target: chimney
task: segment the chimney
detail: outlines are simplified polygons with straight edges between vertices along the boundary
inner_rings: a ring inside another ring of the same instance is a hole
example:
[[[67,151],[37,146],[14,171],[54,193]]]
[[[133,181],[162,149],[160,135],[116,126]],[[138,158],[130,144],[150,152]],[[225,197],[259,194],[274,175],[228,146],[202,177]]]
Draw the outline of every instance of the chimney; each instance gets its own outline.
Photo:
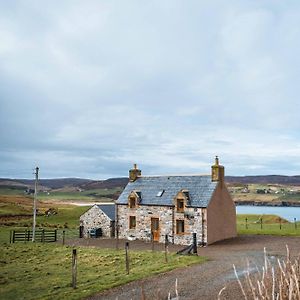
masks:
[[[214,183],[216,181],[223,182],[224,182],[224,174],[225,176],[224,166],[220,165],[219,164],[219,159],[217,155],[215,158],[215,164],[210,168],[212,168],[211,179]]]
[[[130,182],[134,182],[140,175],[141,177],[141,170],[137,168],[137,164],[134,164],[134,165],[133,169],[129,170],[129,180]]]

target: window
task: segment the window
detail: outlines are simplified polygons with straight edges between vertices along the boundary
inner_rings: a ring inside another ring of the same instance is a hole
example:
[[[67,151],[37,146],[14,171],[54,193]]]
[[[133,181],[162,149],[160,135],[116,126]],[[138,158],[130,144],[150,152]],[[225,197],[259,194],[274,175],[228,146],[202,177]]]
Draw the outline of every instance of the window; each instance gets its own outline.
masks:
[[[176,233],[179,234],[183,234],[184,232],[184,220],[176,220]]]
[[[161,197],[163,195],[164,191],[165,190],[162,190],[158,192],[156,196],[157,197]]]
[[[136,201],[135,197],[130,197],[129,200],[129,207],[131,208],[135,208],[136,206]]]
[[[185,190],[184,189],[183,193],[185,196],[187,201],[191,200],[190,199],[189,191]]]
[[[184,212],[184,200],[182,199],[177,199],[177,212]]]
[[[136,217],[134,216],[130,216],[129,219],[129,229],[135,229],[136,227]]]

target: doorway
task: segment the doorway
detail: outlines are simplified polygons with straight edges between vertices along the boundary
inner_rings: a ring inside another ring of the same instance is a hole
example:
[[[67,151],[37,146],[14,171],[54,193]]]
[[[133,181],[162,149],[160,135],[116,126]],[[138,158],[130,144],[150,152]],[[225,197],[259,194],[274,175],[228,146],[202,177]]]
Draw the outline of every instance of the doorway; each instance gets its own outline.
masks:
[[[153,241],[159,241],[160,234],[159,225],[159,218],[151,218],[151,233],[153,237]]]

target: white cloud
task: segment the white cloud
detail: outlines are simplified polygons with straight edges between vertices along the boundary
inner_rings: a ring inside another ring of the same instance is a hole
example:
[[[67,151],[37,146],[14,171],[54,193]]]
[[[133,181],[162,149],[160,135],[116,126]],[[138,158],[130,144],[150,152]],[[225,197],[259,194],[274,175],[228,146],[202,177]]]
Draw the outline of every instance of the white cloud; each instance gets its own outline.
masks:
[[[248,1],[237,3],[233,1],[193,1],[188,3],[183,1],[155,1],[142,4],[138,1],[122,2],[89,1],[61,1],[59,6],[53,2],[19,1],[14,3],[0,3],[0,79],[2,83],[0,90],[1,161],[3,166],[0,175],[13,174],[18,178],[18,168],[30,168],[38,163],[45,168],[45,176],[75,176],[98,177],[126,175],[131,163],[138,162],[147,173],[189,172],[208,173],[214,155],[219,154],[231,175],[278,172],[288,174],[298,173],[299,165],[288,163],[299,156],[299,87],[298,82],[300,62],[298,56],[300,48],[299,4],[263,3],[259,1]]]

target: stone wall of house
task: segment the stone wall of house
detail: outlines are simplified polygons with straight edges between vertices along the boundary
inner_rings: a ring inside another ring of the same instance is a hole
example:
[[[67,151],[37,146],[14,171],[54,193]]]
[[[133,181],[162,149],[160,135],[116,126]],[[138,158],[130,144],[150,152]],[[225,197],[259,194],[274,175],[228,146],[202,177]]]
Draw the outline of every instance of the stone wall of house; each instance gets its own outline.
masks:
[[[102,235],[105,237],[111,237],[112,229],[113,231],[111,219],[96,205],[92,206],[87,212],[80,216],[80,225],[83,226],[83,235],[86,239],[88,237],[88,233],[90,229],[95,228],[101,228],[102,230]]]
[[[193,241],[193,233],[196,233],[198,245],[199,244],[207,243],[207,231],[206,212],[206,208],[198,208],[186,207],[183,213],[181,212],[179,213],[175,211],[174,215],[174,229],[175,227],[174,236],[174,244],[190,245]],[[184,234],[176,234],[176,220],[184,220]]]
[[[196,208],[185,208],[184,212],[177,212],[175,207],[167,206],[153,206],[139,205],[135,208],[131,208],[127,205],[118,205],[118,214],[119,238],[134,238],[142,240],[151,241],[151,218],[159,218],[159,242],[163,243],[165,240],[165,235],[169,235],[169,241],[182,245],[190,245],[193,241],[193,233],[197,233],[197,238],[198,244],[205,243],[207,242],[206,216],[206,209]],[[176,234],[176,220],[184,220],[184,234]],[[133,229],[129,229],[129,216],[136,216],[136,227]],[[204,217],[204,222],[202,221],[202,217]]]

